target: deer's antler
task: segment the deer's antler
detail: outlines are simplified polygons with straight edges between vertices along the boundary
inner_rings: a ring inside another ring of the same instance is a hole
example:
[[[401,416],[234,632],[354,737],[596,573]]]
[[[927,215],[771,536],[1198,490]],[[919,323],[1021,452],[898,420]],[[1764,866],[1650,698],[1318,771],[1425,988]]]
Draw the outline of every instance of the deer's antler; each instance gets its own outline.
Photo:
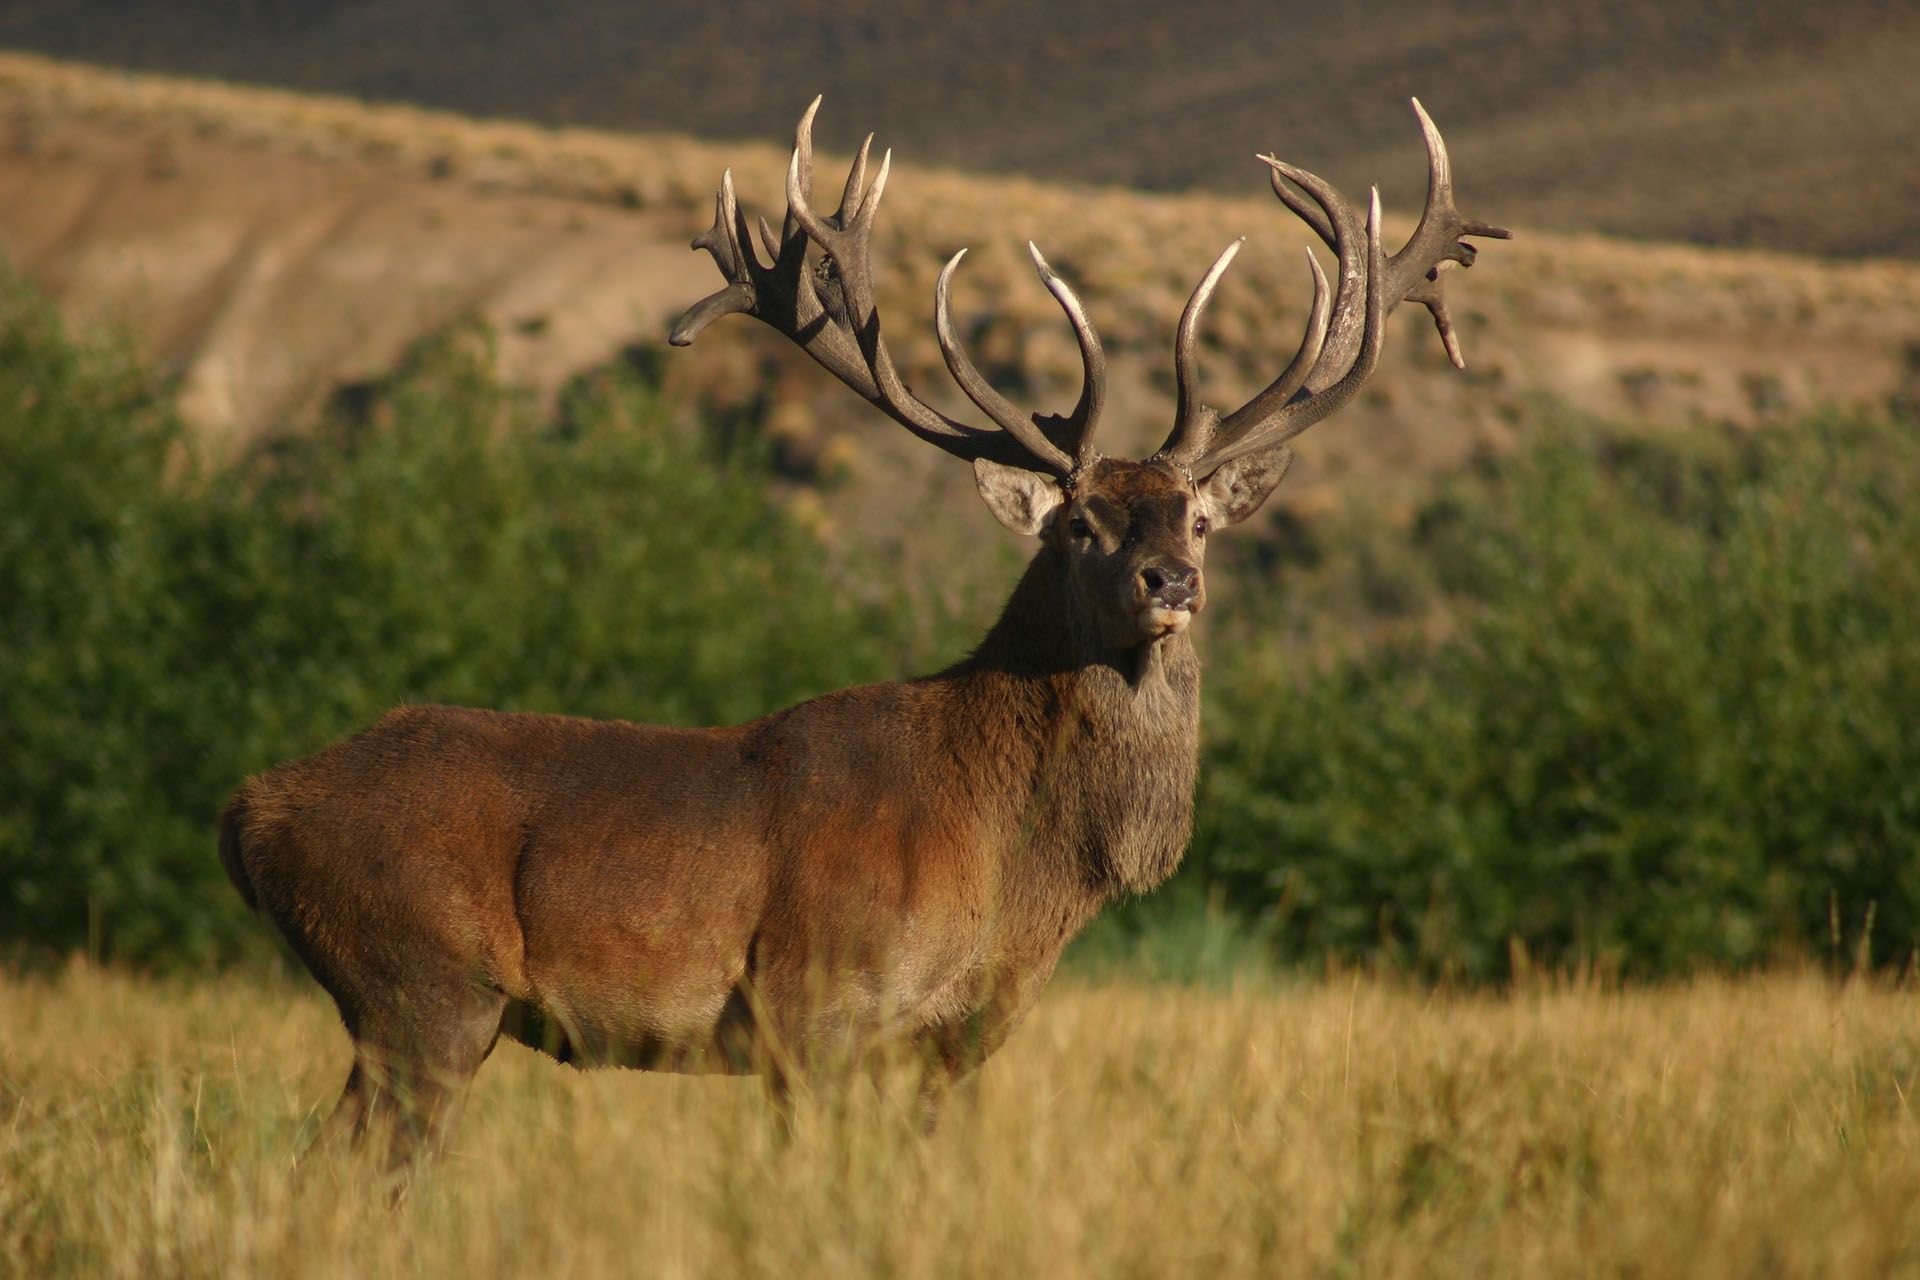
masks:
[[[935,329],[949,370],[967,395],[999,428],[984,429],[954,420],[918,399],[902,381],[885,344],[876,307],[871,260],[871,232],[890,169],[890,151],[884,154],[870,187],[866,180],[872,135],[862,144],[847,179],[838,211],[824,216],[812,207],[812,123],[821,99],[816,98],[800,119],[786,181],[788,209],[779,237],[760,219],[760,245],[772,262],[763,264],[735,196],[730,169],[722,176],[713,226],[692,243],[710,253],[729,284],[688,309],[674,324],[668,341],[686,346],[711,322],[732,312],[753,315],[787,336],[836,377],[922,439],[964,459],[985,458],[1066,478],[1093,457],[1091,440],[1104,399],[1105,357],[1075,293],[1051,271],[1037,249],[1029,247],[1043,283],[1061,304],[1076,332],[1085,365],[1085,385],[1077,406],[1066,419],[1053,419],[1057,438],[1070,442],[1071,454],[1054,442],[1037,417],[1021,412],[994,389],[965,356],[948,314],[951,278],[965,251],[956,254],[941,272],[935,293]]]
[[[1234,459],[1283,444],[1348,403],[1377,364],[1385,316],[1404,299],[1423,303],[1432,314],[1452,363],[1465,367],[1442,291],[1444,267],[1473,265],[1477,249],[1461,237],[1511,238],[1509,230],[1463,217],[1454,206],[1450,164],[1442,137],[1416,98],[1412,103],[1425,140],[1429,159],[1428,195],[1420,221],[1405,246],[1388,258],[1379,244],[1379,206],[1377,189],[1363,230],[1360,217],[1329,183],[1272,156],[1264,156],[1276,195],[1333,249],[1339,261],[1339,284],[1331,299],[1317,257],[1308,252],[1315,290],[1305,335],[1293,359],[1275,381],[1224,420],[1198,402],[1193,354],[1198,317],[1238,244],[1229,247],[1196,290],[1181,324],[1175,352],[1180,405],[1173,430],[1157,455],[1186,467],[1201,478]]]

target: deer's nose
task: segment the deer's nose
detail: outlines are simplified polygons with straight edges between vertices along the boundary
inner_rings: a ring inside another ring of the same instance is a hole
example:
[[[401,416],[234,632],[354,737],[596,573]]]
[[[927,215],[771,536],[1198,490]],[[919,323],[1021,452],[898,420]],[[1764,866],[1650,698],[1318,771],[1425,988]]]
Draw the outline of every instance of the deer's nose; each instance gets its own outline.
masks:
[[[1156,602],[1167,608],[1179,608],[1189,606],[1198,593],[1201,572],[1197,566],[1185,564],[1147,566],[1140,572],[1140,580],[1149,596]]]

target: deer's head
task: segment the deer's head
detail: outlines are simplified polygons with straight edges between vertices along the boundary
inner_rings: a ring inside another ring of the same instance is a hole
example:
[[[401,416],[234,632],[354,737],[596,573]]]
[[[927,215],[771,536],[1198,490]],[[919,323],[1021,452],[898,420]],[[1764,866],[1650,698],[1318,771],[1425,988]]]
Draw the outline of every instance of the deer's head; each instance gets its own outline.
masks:
[[[1204,561],[1209,534],[1250,516],[1278,483],[1291,456],[1284,448],[1254,454],[1200,482],[1175,463],[1157,458],[1140,461],[1097,458],[1065,484],[1042,474],[981,459],[974,464],[979,491],[996,517],[1014,532],[1037,535],[1061,557],[1082,609],[1096,621],[1108,646],[1124,648],[1182,632],[1205,605]]]
[[[1450,167],[1442,138],[1416,99],[1413,104],[1429,153],[1428,195],[1420,222],[1405,246],[1389,257],[1381,247],[1378,191],[1365,219],[1320,177],[1265,155],[1275,193],[1338,257],[1338,286],[1332,290],[1315,254],[1307,252],[1314,294],[1305,334],[1294,358],[1266,389],[1224,417],[1199,401],[1196,375],[1197,332],[1205,307],[1243,241],[1229,244],[1196,287],[1179,321],[1175,344],[1177,403],[1174,427],[1157,452],[1136,462],[1103,456],[1093,444],[1106,393],[1106,356],[1077,296],[1030,244],[1035,269],[1074,327],[1084,366],[1083,390],[1067,416],[1026,414],[995,390],[969,360],[950,321],[950,289],[963,249],[941,271],[935,290],[935,331],[948,369],[964,393],[996,426],[983,428],[952,419],[913,395],[900,378],[881,335],[870,260],[871,233],[890,167],[890,151],[867,183],[871,135],[854,160],[837,212],[824,216],[812,207],[812,125],[818,98],[801,118],[787,176],[788,211],[780,234],[759,220],[759,248],[735,197],[730,171],[722,179],[713,226],[693,242],[711,254],[729,283],[682,314],[669,337],[685,346],[711,321],[734,311],[754,315],[789,337],[829,371],[916,435],[973,464],[980,493],[998,519],[1014,531],[1038,536],[1065,561],[1074,590],[1110,645],[1128,648],[1181,632],[1205,603],[1203,560],[1208,536],[1255,513],[1292,463],[1291,439],[1349,402],[1377,365],[1387,313],[1408,298],[1428,307],[1454,365],[1465,367],[1441,291],[1443,267],[1472,265],[1476,251],[1462,236],[1509,237],[1507,230],[1464,218],[1454,208]]]

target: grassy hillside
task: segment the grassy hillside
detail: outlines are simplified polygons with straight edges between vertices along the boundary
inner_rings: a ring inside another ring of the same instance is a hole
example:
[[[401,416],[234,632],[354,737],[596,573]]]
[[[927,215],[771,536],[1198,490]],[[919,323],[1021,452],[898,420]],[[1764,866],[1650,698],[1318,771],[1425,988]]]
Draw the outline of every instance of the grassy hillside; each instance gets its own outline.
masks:
[[[0,44],[130,67],[198,74],[564,124],[694,133],[709,138],[777,137],[816,91],[859,109],[829,126],[839,132],[870,121],[922,163],[1148,188],[1244,190],[1256,149],[1320,158],[1334,180],[1360,190],[1409,136],[1400,103],[1418,93],[1449,132],[1475,197],[1521,225],[1833,254],[1920,254],[1920,175],[1912,131],[1920,113],[1920,8],[1878,0],[1669,4],[1632,0],[1560,6],[1489,0],[1442,6],[1398,0],[1352,6],[1207,0],[1181,5],[989,1],[961,9],[928,3],[667,0],[640,6],[590,0],[540,6],[436,0],[294,4],[25,1],[0,12]]]
[[[1238,992],[1057,985],[930,1141],[912,1133],[904,1106],[857,1090],[842,1110],[809,1109],[792,1144],[779,1145],[753,1082],[569,1071],[508,1044],[483,1068],[454,1153],[396,1210],[353,1169],[323,1163],[296,1177],[289,1161],[336,1093],[346,1068],[344,1035],[318,993],[256,982],[158,983],[76,969],[49,980],[0,976],[0,1273],[61,1279],[166,1275],[712,1277],[1008,1277],[1679,1276],[1718,1278],[1912,1275],[1920,1266],[1913,1207],[1920,1198],[1920,1046],[1913,992],[1789,977],[1635,990],[1531,987],[1507,999],[1410,992],[1362,978]]]

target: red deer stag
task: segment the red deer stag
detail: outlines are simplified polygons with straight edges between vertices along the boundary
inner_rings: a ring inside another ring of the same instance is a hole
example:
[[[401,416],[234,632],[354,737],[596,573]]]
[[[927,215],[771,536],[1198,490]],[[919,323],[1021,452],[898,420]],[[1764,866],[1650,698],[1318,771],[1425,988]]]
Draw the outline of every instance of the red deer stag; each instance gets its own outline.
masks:
[[[395,1160],[444,1141],[473,1075],[503,1032],[567,1061],[683,1071],[763,1072],[776,1099],[823,1062],[893,1044],[923,1065],[922,1102],[930,1121],[949,1086],[997,1048],[1033,1003],[1068,942],[1108,900],[1156,887],[1177,868],[1189,839],[1197,761],[1201,671],[1187,630],[1206,599],[1201,567],[1209,534],[1254,514],[1288,469],[1292,438],[1349,402],[1376,366],[1388,313],[1408,298],[1428,307],[1456,364],[1460,353],[1442,296],[1442,268],[1474,261],[1466,236],[1507,237],[1508,231],[1458,215],[1443,140],[1415,102],[1430,161],[1426,208],[1408,243],[1391,257],[1381,248],[1378,194],[1364,217],[1319,177],[1267,156],[1274,191],[1338,256],[1333,288],[1310,251],[1314,297],[1303,343],[1273,384],[1224,418],[1201,402],[1195,380],[1197,325],[1239,242],[1221,253],[1188,301],[1175,338],[1178,416],[1162,448],[1139,462],[1103,456],[1093,443],[1107,388],[1104,352],[1073,290],[1033,251],[1040,279],[1067,313],[1084,362],[1084,390],[1067,417],[1026,415],[988,384],[960,347],[948,311],[956,253],[936,284],[934,329],[952,377],[995,427],[968,425],[931,408],[903,383],[881,332],[868,249],[890,163],[868,178],[868,146],[853,163],[837,213],[813,206],[811,127],[817,100],[798,124],[781,232],[759,221],[760,253],[724,176],[713,226],[698,238],[728,283],[682,315],[669,340],[685,346],[711,321],[736,311],[764,320],[910,432],[972,464],[979,492],[1000,522],[1041,542],[1002,613],[972,655],[931,677],[835,691],[735,728],[690,729],[445,707],[404,707],[358,735],[245,782],[222,815],[220,855],[244,899],[272,920],[337,1004],[356,1054],[343,1095],[320,1136],[362,1136],[378,1112]]]

